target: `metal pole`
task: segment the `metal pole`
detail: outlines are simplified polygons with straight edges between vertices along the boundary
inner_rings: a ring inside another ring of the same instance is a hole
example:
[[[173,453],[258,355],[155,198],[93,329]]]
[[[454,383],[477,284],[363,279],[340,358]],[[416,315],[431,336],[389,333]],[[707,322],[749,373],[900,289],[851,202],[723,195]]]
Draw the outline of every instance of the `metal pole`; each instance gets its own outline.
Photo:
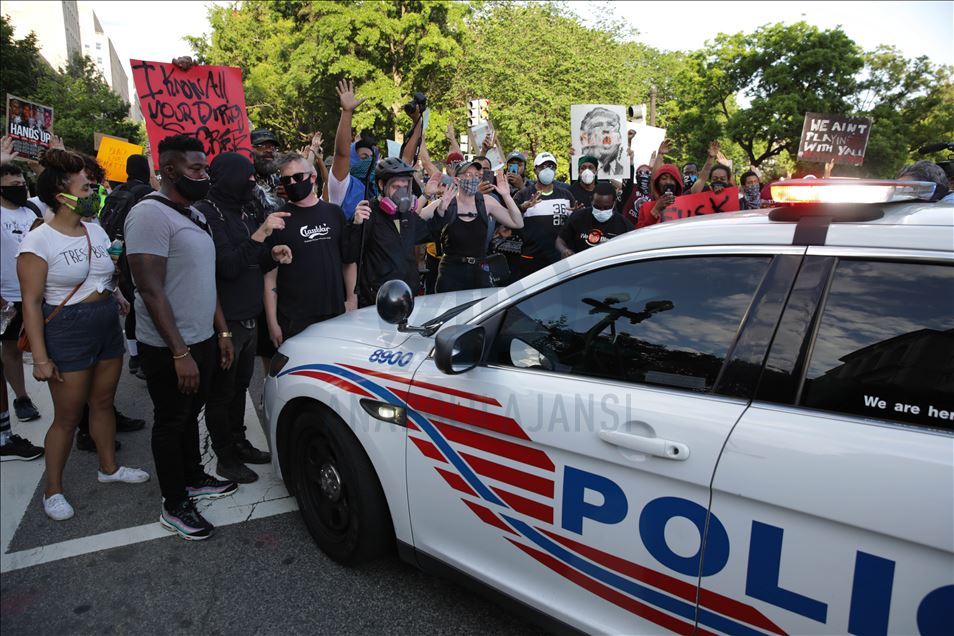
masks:
[[[655,85],[652,85],[650,91],[650,104],[649,125],[655,127],[656,125],[656,108],[657,90]]]

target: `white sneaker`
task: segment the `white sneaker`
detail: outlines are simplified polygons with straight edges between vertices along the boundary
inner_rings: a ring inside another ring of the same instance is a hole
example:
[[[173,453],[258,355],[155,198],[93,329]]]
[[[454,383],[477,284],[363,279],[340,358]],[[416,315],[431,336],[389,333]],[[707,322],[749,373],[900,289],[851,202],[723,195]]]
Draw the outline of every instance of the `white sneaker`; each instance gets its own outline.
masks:
[[[120,466],[116,472],[112,474],[108,474],[98,471],[98,481],[102,483],[118,482],[131,483],[142,483],[148,481],[151,476],[146,472],[136,468],[132,468],[124,466]]]
[[[61,521],[66,520],[74,516],[74,509],[65,498],[63,494],[56,494],[47,499],[44,495],[42,500],[45,512],[47,516],[56,521]]]

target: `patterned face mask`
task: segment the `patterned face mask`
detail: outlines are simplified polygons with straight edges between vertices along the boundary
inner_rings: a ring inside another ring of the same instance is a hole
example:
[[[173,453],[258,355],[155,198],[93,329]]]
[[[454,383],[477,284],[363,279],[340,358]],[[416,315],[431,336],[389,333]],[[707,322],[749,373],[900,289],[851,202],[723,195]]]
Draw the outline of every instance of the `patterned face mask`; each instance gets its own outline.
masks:
[[[459,179],[459,185],[461,192],[469,195],[473,195],[478,191],[478,187],[481,179],[475,176],[473,177],[464,177]]]

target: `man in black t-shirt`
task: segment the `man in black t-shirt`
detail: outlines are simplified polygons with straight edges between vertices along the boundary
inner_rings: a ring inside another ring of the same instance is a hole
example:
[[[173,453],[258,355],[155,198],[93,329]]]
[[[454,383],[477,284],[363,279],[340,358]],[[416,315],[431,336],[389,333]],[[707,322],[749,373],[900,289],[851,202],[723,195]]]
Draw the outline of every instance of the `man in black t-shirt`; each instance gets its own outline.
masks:
[[[280,181],[289,202],[280,209],[292,214],[285,218],[285,228],[272,232],[268,239],[270,245],[289,245],[292,255],[292,262],[266,274],[266,312],[269,334],[276,348],[285,340],[299,333],[310,325],[344,313],[346,300],[354,290],[346,290],[342,264],[356,261],[352,249],[352,224],[346,221],[342,208],[319,200],[314,190],[317,175],[312,164],[296,153],[290,153],[279,159]]]
[[[614,208],[616,197],[616,190],[610,183],[600,182],[594,191],[592,199],[592,206],[575,211],[561,230],[556,242],[556,247],[564,258],[609,240],[630,230],[632,228]]]
[[[527,275],[558,261],[560,257],[555,244],[560,230],[576,203],[568,188],[564,184],[555,183],[556,158],[551,154],[544,152],[537,155],[534,162],[534,168],[537,178],[536,182],[517,193],[514,199],[524,216],[524,227],[519,233],[523,242],[523,251],[519,269],[512,272],[511,283]]]

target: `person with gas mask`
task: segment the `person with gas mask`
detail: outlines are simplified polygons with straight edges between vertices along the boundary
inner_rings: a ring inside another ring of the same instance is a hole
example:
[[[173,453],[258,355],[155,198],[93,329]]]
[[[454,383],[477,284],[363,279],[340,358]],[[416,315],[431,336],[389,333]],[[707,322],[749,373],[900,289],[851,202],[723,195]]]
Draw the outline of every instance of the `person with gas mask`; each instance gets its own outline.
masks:
[[[639,210],[636,229],[658,223],[663,210],[674,203],[676,197],[683,193],[683,183],[678,167],[672,164],[664,164],[655,171],[651,184],[651,194],[653,198],[644,202]]]
[[[478,190],[483,174],[483,163],[476,161],[459,165],[455,184],[447,188],[440,199],[429,204],[420,211],[420,219],[431,221],[432,234],[439,237],[443,255],[440,262],[436,289],[437,293],[491,287],[490,264],[487,259],[489,245],[494,233],[495,222],[513,229],[523,228],[523,218],[510,193],[510,184],[501,170],[496,175],[496,191],[505,203],[501,204],[494,199],[483,195]],[[498,259],[502,264],[506,259]]]
[[[90,405],[90,432],[96,441],[99,458],[98,482],[108,483],[143,483],[151,478],[145,471],[117,465],[115,454],[115,421],[113,403],[125,352],[123,334],[119,324],[113,261],[109,254],[109,237],[98,224],[82,222],[97,215],[99,198],[86,176],[83,158],[76,153],[51,149],[40,160],[44,169],[37,181],[38,196],[55,212],[52,219],[29,232],[20,245],[16,268],[21,290],[24,328],[32,349],[34,379],[49,384],[55,415],[45,438],[46,486],[42,501],[44,512],[56,522],[71,518],[75,511],[64,496],[63,473],[84,406]]]
[[[397,158],[387,158],[376,164],[375,173],[379,195],[371,201],[362,201],[357,208],[367,208],[367,214],[362,216],[356,215],[353,222],[361,226],[357,233],[358,251],[358,305],[362,307],[374,305],[379,287],[390,280],[403,280],[414,293],[419,289],[419,272],[415,249],[416,244],[426,242],[430,237],[429,227],[417,214],[419,187],[414,178],[414,168]]]
[[[216,364],[226,370],[233,362],[232,335],[217,300],[215,246],[205,217],[192,205],[209,195],[208,164],[202,143],[192,136],[174,135],[159,142],[158,149],[162,179],[159,191],[142,199],[130,211],[124,227],[128,260],[136,290],[137,334],[142,367],[154,409],[152,450],[163,501],[160,525],[187,540],[201,540],[210,537],[215,528],[195,509],[194,500],[227,496],[237,491],[237,483],[215,479],[203,471],[199,445],[198,416],[204,407]]]
[[[289,202],[280,210],[290,214],[284,218],[284,227],[274,230],[266,241],[269,246],[287,246],[291,253],[291,262],[269,264],[265,280],[265,307],[271,341],[276,348],[311,325],[344,313],[346,301],[354,302],[353,289],[347,289],[343,266],[356,260],[351,249],[352,225],[339,206],[320,200],[315,192],[316,173],[311,163],[297,153],[288,153],[278,159],[280,178]]]
[[[587,209],[591,204],[592,198],[597,186],[598,163],[598,159],[591,155],[585,155],[578,158],[579,178],[571,182],[570,191],[577,203]]]
[[[534,166],[536,182],[520,191],[513,199],[524,216],[524,228],[519,232],[523,245],[519,268],[512,272],[511,283],[560,260],[560,255],[556,248],[556,239],[562,226],[576,204],[574,197],[565,185],[555,182],[557,164],[556,159],[551,153],[543,152],[535,156]]]
[[[556,242],[557,249],[564,258],[598,245],[633,229],[615,209],[616,195],[615,188],[609,182],[600,182],[596,186],[590,206],[574,212],[562,228]]]
[[[749,170],[742,174],[740,181],[742,188],[742,192],[740,198],[740,210],[748,210],[759,209],[763,207],[763,200],[761,196],[762,186],[759,176],[756,172]]]
[[[253,374],[257,335],[257,320],[264,310],[262,290],[264,285],[263,270],[274,259],[266,241],[272,232],[284,228],[284,220],[290,213],[281,211],[272,212],[260,225],[245,210],[247,203],[254,197],[256,184],[254,165],[246,156],[228,151],[218,155],[210,165],[211,186],[207,197],[194,205],[208,221],[215,246],[216,286],[219,300],[233,343],[235,363],[226,369],[215,366],[206,405],[205,418],[213,450],[217,457],[217,474],[224,479],[241,483],[254,482],[259,476],[244,464],[264,464],[270,462],[270,454],[253,447],[246,437],[244,424],[247,390]],[[290,250],[284,245],[275,251],[280,260],[290,260]]]

